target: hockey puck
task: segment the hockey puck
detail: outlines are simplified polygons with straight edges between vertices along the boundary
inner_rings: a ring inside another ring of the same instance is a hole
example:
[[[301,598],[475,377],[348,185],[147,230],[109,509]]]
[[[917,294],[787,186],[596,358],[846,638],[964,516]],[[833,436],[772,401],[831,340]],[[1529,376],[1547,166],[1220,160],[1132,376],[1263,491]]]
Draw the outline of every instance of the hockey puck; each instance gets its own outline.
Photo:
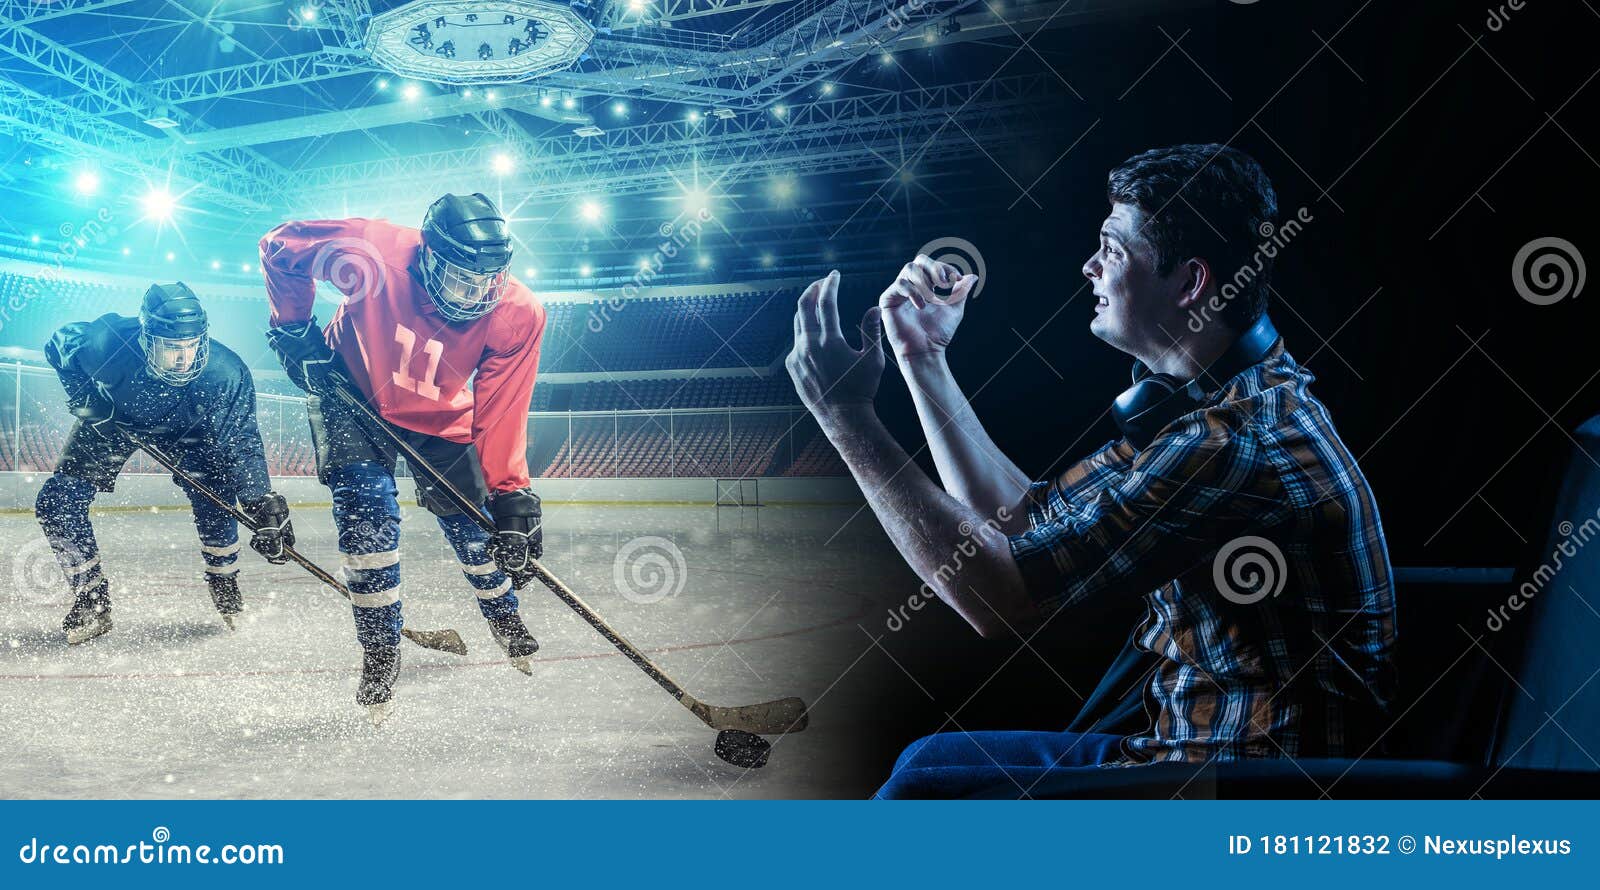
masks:
[[[762,736],[742,731],[729,729],[718,732],[713,750],[719,758],[733,765],[748,769],[760,768],[766,765],[771,746]]]

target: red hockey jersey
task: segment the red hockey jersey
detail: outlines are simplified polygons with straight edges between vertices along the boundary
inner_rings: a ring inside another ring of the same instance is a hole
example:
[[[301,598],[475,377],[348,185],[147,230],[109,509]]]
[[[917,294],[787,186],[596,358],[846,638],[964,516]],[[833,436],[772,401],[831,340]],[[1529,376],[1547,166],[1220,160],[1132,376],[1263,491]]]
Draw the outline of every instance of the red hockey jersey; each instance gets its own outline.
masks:
[[[526,456],[527,419],[546,319],[545,310],[525,285],[510,276],[500,304],[490,314],[468,323],[451,325],[440,314],[412,270],[422,241],[420,231],[381,220],[359,219],[292,221],[273,229],[259,243],[271,309],[271,326],[307,321],[312,316],[316,281],[329,281],[346,296],[324,328],[328,344],[341,357],[355,383],[386,419],[406,429],[477,446],[485,480],[491,491],[517,490],[530,484]]]

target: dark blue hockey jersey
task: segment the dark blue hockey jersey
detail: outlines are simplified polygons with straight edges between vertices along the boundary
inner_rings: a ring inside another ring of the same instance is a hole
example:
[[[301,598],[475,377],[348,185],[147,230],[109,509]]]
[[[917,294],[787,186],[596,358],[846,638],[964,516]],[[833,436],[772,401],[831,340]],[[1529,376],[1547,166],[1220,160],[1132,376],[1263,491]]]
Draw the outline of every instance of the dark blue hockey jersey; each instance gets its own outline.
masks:
[[[242,502],[254,501],[268,494],[270,482],[257,423],[255,389],[248,366],[231,350],[212,338],[209,348],[209,358],[200,376],[186,386],[168,385],[146,372],[146,359],[140,343],[140,323],[138,319],[110,313],[92,321],[69,323],[58,330],[45,347],[46,360],[55,368],[71,402],[80,403],[90,389],[96,389],[116,407],[116,418],[136,433],[161,430],[180,431],[214,454],[221,467],[226,467]]]

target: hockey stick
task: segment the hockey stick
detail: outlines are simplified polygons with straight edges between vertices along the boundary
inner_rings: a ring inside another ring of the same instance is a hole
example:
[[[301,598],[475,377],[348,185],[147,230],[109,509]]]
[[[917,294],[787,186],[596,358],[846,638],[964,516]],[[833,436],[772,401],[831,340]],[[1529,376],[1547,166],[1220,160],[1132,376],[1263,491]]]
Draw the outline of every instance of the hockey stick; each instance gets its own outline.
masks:
[[[237,522],[253,532],[257,529],[256,524],[233,504],[225,501],[208,486],[183,469],[160,449],[138,437],[125,427],[121,427],[121,432],[137,447],[143,450],[172,473],[229,514]],[[403,628],[401,634],[421,647],[465,656],[468,651],[459,633],[453,629],[422,631]],[[304,568],[319,580],[350,600],[352,595],[343,583],[299,553],[287,544],[283,544],[283,551],[292,560]]]
[[[742,706],[725,707],[707,704],[694,697],[657,666],[641,651],[615,630],[564,583],[537,560],[530,558],[534,575],[558,598],[587,622],[630,661],[709,727],[721,731],[731,730],[761,735],[776,735],[803,730],[808,724],[806,704],[796,697]],[[379,430],[385,439],[405,456],[408,464],[428,478],[459,508],[491,536],[498,533],[493,522],[407,442],[353,390],[347,378],[340,376],[334,389],[335,395],[356,410],[367,422],[361,426]]]

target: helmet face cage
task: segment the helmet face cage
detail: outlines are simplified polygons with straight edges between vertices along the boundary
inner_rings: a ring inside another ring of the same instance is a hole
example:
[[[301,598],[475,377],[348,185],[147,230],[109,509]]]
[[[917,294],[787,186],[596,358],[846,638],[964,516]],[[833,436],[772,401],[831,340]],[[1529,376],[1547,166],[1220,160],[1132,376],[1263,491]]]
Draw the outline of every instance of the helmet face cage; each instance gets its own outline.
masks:
[[[147,371],[155,378],[170,385],[184,386],[198,378],[205,368],[209,354],[209,335],[203,334],[196,337],[174,338],[153,335],[143,330],[140,339],[146,358]],[[191,350],[193,354],[186,367],[176,368],[177,359]]]
[[[424,244],[420,264],[424,285],[441,315],[448,321],[457,322],[471,321],[489,314],[497,307],[503,295],[508,277],[508,269],[504,268],[494,272],[475,272],[450,262]]]

